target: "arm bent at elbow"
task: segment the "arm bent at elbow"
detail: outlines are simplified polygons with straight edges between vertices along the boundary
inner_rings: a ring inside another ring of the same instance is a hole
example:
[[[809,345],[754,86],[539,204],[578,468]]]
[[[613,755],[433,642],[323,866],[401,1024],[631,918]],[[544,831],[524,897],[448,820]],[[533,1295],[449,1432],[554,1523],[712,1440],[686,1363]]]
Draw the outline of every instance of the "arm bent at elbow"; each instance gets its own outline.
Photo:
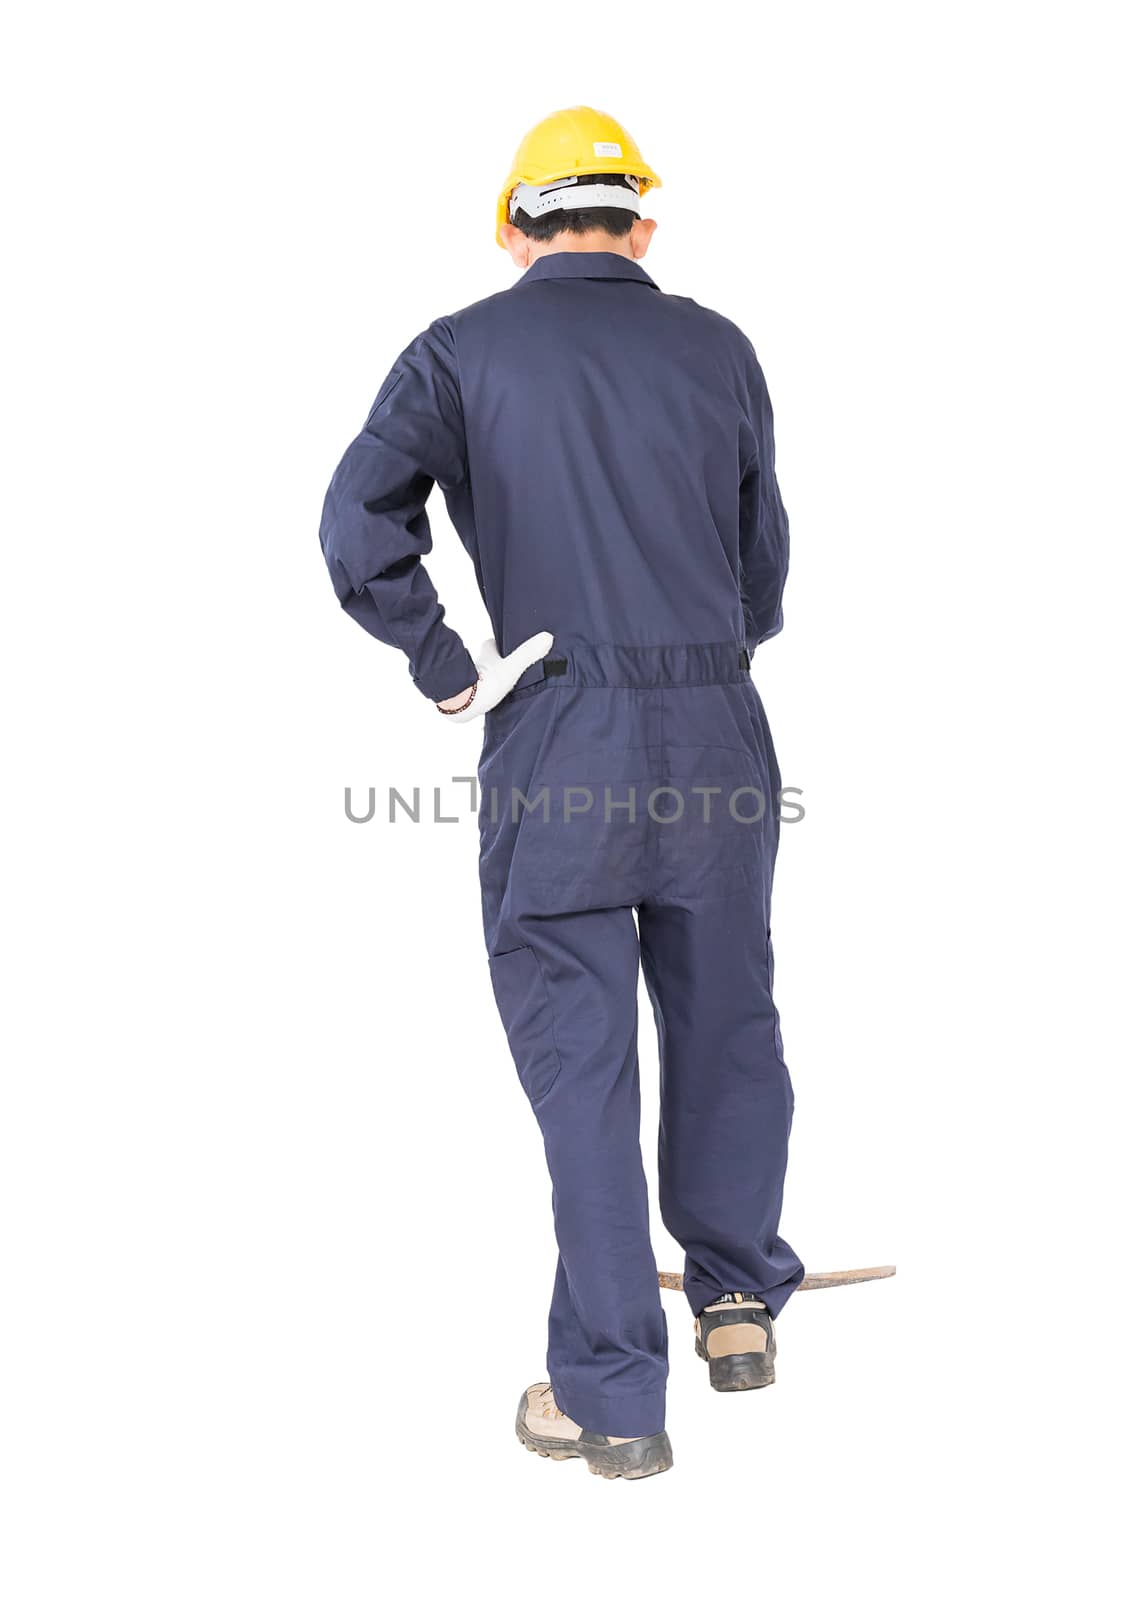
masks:
[[[449,363],[450,337],[439,323],[418,338],[399,359],[382,388],[365,427],[349,447],[336,470],[325,499],[320,532],[321,544],[337,596],[345,610],[372,636],[405,652],[416,685],[432,701],[448,700],[468,688],[477,680],[474,662],[457,634],[444,622],[444,611],[422,559],[433,546],[425,503],[434,483],[460,483],[467,468],[457,381]]]

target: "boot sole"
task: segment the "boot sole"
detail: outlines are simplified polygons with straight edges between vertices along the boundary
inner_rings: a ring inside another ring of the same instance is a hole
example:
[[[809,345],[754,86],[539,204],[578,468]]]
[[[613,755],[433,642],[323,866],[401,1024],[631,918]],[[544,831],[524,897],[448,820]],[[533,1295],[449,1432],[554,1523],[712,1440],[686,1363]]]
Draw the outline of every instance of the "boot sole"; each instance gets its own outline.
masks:
[[[673,1463],[672,1451],[668,1437],[665,1432],[619,1445],[596,1445],[579,1441],[557,1440],[534,1434],[525,1424],[526,1400],[525,1394],[518,1409],[515,1427],[517,1437],[527,1450],[553,1460],[580,1458],[585,1460],[591,1473],[610,1479],[624,1478],[634,1480],[653,1476],[669,1469]]]
[[[700,1342],[695,1340],[696,1353],[708,1364],[711,1387],[718,1392],[739,1392],[767,1387],[775,1383],[775,1367],[774,1356],[767,1352],[747,1352],[718,1357],[710,1357]]]

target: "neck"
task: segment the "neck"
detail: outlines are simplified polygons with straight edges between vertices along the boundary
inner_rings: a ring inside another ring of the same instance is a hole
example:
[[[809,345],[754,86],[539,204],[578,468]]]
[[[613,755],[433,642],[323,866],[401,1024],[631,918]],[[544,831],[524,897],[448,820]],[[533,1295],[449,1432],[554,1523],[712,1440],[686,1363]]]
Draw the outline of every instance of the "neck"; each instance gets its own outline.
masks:
[[[547,242],[532,242],[529,253],[531,260],[555,253],[613,253],[631,260],[635,258],[630,234],[618,238],[602,229],[586,233],[563,232]]]

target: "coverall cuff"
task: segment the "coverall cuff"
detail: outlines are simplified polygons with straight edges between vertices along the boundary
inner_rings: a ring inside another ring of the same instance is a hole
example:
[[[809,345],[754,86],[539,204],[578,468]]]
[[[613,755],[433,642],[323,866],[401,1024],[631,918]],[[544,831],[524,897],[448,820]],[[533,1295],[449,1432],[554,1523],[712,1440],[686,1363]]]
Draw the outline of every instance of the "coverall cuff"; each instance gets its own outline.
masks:
[[[717,1286],[707,1280],[686,1277],[684,1284],[684,1290],[694,1316],[698,1317],[720,1295],[727,1292],[754,1292],[765,1304],[770,1314],[775,1318],[805,1277],[805,1268],[799,1262],[789,1277],[782,1282],[764,1289],[752,1289],[744,1284]]]
[[[414,677],[415,684],[425,696],[434,702],[438,702],[455,697],[471,687],[477,681],[478,673],[470,653],[461,646],[455,653],[434,664],[431,670],[423,675]]]
[[[666,1400],[664,1389],[625,1396],[601,1397],[595,1389],[578,1389],[552,1377],[552,1391],[558,1408],[586,1431],[619,1438],[640,1438],[655,1434],[664,1429]]]

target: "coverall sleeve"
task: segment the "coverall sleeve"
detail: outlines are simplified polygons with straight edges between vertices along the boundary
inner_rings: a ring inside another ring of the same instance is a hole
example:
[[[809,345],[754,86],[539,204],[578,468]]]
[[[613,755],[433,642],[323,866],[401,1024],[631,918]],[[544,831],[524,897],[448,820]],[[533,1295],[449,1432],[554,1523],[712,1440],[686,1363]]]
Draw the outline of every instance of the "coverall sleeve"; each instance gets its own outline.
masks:
[[[740,576],[747,648],[751,654],[758,644],[779,633],[783,625],[782,596],[788,568],[789,546],[788,521],[776,477],[773,413],[764,376],[751,345],[748,350],[748,447],[740,492]]]
[[[425,506],[434,482],[449,490],[464,483],[467,455],[452,332],[446,320],[435,323],[404,351],[385,380],[364,427],[343,456],[325,497],[319,540],[342,608],[376,638],[406,652],[415,684],[435,702],[458,695],[476,681],[478,671],[460,638],[444,621],[444,611],[421,558],[431,550],[431,534]]]

